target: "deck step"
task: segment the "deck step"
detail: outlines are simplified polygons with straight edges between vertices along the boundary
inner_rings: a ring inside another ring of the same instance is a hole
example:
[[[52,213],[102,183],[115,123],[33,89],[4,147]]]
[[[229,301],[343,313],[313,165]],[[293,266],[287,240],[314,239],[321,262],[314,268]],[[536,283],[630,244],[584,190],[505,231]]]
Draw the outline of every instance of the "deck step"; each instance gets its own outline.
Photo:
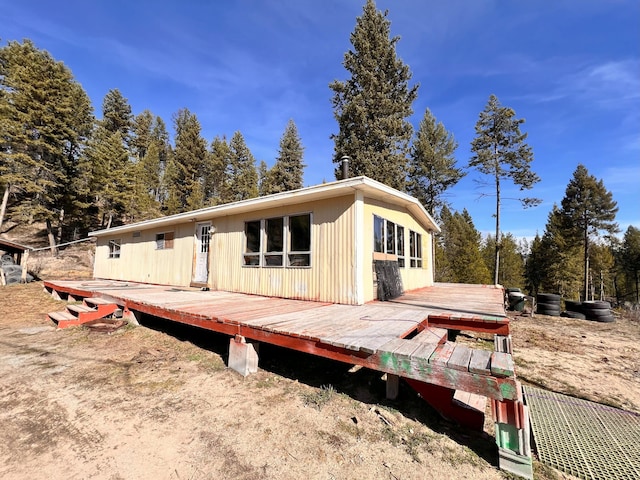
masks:
[[[415,340],[427,343],[443,343],[447,340],[448,330],[444,328],[432,327],[427,327],[412,338],[412,340]]]
[[[479,411],[484,413],[486,409],[487,405],[487,397],[485,396],[471,393],[460,390],[456,390],[456,391],[453,397],[453,401],[462,407],[471,409]]]
[[[113,301],[105,300],[104,298],[98,297],[87,297],[84,299],[84,303],[88,305],[110,305],[115,303]]]
[[[87,306],[78,304],[79,305],[71,304],[66,307],[70,312],[80,313],[91,312],[95,311],[95,309]]]
[[[68,311],[64,310],[66,311],[62,311],[52,312],[48,313],[49,318],[56,323],[58,323],[68,321],[72,321],[77,319],[77,317],[72,314]]]

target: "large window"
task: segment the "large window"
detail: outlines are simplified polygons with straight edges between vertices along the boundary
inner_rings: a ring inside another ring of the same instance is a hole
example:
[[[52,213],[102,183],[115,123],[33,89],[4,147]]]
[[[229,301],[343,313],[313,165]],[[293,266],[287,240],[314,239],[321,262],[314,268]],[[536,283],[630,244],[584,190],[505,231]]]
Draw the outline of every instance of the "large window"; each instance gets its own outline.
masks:
[[[311,251],[311,214],[306,214],[296,215],[264,219],[245,222],[245,248],[243,264],[247,266],[282,267],[310,267]]]
[[[404,227],[374,214],[374,252],[390,254],[397,256],[398,266],[405,267],[405,252]]]
[[[174,244],[174,232],[166,232],[164,233],[160,233],[156,234],[156,249],[159,250],[168,249],[172,249]]]
[[[417,233],[413,231],[410,231],[410,266],[416,268],[422,268],[422,249],[421,234]]]
[[[108,258],[120,258],[121,250],[121,239],[115,239],[113,240],[109,240],[108,245],[109,249],[109,253]]]

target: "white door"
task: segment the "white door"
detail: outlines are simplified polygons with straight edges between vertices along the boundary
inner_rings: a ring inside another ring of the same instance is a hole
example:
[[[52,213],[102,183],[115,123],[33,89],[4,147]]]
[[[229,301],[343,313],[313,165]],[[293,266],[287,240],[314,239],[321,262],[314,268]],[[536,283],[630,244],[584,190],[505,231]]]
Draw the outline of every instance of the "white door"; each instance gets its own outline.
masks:
[[[208,283],[208,274],[209,250],[211,230],[211,223],[201,223],[196,225],[195,253],[193,275],[192,283]]]

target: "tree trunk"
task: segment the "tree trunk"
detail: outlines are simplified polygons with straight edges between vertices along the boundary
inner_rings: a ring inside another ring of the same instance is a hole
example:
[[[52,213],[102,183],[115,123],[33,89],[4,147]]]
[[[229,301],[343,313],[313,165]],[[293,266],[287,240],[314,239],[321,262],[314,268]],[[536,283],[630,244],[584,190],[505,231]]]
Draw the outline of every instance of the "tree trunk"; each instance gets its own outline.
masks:
[[[50,250],[52,254],[52,255],[56,256],[58,252],[57,251],[56,241],[54,235],[51,220],[47,218],[46,223],[47,235],[49,242]]]
[[[494,277],[494,285],[498,285],[499,273],[500,251],[500,184],[500,179],[497,173],[496,175],[496,220],[495,243],[495,254]]]
[[[589,268],[588,245],[588,227],[584,229],[584,289],[584,300],[588,300],[589,290],[589,280],[588,276]]]
[[[2,202],[0,206],[0,230],[1,228],[3,223],[9,196],[11,184],[7,184],[4,192]]]

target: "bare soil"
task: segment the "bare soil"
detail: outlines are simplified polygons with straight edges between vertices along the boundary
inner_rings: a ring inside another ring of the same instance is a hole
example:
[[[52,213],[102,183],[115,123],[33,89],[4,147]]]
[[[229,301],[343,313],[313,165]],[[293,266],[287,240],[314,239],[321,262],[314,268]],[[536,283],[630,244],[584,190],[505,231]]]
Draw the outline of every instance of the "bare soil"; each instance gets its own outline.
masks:
[[[229,337],[152,318],[145,319],[141,327],[125,327],[111,334],[97,333],[81,327],[58,330],[46,319],[46,312],[64,309],[64,302],[54,301],[38,283],[0,287],[0,479],[302,479],[423,479],[428,478],[495,479],[511,477],[497,469],[497,453],[490,418],[483,433],[467,432],[441,419],[405,384],[397,401],[385,400],[385,384],[379,373],[261,344],[259,372],[245,378],[225,368]],[[515,316],[511,325],[517,374],[524,383],[640,412],[640,320],[627,317],[610,324],[541,316]],[[534,462],[536,478],[572,478]],[[489,339],[460,335],[460,340],[489,348]]]

